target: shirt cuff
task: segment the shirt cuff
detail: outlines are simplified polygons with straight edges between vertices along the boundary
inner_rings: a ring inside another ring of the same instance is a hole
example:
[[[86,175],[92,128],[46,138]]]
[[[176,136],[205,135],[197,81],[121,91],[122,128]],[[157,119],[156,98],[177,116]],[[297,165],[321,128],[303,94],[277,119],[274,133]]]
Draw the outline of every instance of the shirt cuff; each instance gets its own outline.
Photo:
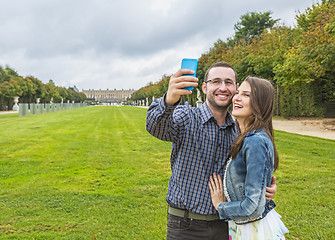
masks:
[[[162,98],[161,105],[160,103],[161,107],[166,111],[164,112],[173,112],[176,107],[180,104],[181,100],[180,98],[174,105],[167,105],[165,102],[166,94],[168,93],[165,93]]]

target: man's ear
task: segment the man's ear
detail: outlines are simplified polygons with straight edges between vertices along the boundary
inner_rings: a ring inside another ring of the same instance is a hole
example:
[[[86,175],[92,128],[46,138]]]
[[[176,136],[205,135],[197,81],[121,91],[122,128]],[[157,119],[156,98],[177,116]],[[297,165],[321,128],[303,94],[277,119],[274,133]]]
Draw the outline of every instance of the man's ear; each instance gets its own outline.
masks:
[[[202,85],[202,90],[205,95],[206,95],[207,87],[207,85],[204,81]]]

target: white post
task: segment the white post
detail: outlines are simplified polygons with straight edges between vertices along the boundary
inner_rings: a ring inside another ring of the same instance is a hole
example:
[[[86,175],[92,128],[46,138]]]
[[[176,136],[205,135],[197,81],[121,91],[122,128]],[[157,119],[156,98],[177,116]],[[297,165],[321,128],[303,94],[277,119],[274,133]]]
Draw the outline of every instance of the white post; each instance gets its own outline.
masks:
[[[196,106],[199,107],[201,106],[203,102],[202,103],[201,96],[199,89],[197,89],[197,99]]]
[[[18,111],[19,109],[18,102],[19,96],[15,96],[14,98],[14,102],[13,109],[14,111]]]

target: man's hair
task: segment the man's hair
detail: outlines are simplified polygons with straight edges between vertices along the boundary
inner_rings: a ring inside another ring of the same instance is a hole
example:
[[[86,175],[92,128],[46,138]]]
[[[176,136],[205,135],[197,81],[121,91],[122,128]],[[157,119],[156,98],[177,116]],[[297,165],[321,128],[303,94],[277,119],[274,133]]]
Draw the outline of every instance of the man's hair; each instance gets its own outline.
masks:
[[[213,68],[222,67],[226,68],[230,68],[234,71],[235,77],[235,82],[237,85],[237,74],[234,68],[229,64],[225,62],[218,62],[213,64],[208,68],[208,69],[205,74],[204,81],[205,83],[208,79],[208,77],[209,71]]]

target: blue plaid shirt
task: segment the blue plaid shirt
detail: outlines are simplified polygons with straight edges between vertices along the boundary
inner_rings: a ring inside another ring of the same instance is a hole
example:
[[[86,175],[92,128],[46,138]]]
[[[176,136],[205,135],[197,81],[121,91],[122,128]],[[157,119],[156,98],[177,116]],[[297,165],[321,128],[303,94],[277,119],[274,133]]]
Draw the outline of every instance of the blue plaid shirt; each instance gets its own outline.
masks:
[[[166,199],[169,205],[196,213],[208,215],[217,213],[211,202],[210,194],[208,186],[209,176],[214,173],[219,173],[223,178],[224,168],[228,153],[234,139],[238,132],[234,121],[228,111],[225,123],[220,128],[205,102],[200,108],[196,108],[184,105],[174,106],[167,106],[164,102],[165,95],[163,98],[155,100],[148,109],[146,125],[147,131],[154,136],[162,140],[172,142],[171,165],[171,176],[169,182],[167,195]]]

